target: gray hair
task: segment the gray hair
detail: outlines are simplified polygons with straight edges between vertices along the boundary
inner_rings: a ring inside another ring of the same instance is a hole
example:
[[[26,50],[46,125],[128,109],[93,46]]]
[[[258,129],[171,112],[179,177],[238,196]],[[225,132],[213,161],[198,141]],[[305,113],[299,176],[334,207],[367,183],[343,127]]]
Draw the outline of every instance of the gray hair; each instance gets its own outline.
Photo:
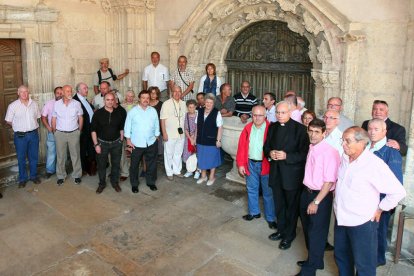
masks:
[[[347,132],[353,132],[355,140],[358,142],[363,141],[365,142],[365,146],[366,144],[367,146],[370,141],[367,131],[366,132],[363,128],[356,126],[352,126],[345,130],[344,133]]]
[[[368,126],[372,124],[372,123],[376,123],[380,124],[380,125],[383,129],[387,129],[387,127],[385,121],[381,119],[375,118],[373,119],[372,119],[368,122]]]
[[[278,102],[275,107],[276,107],[276,111],[277,110],[278,106],[284,104],[288,105],[288,110],[291,111],[292,109],[292,103],[291,103],[287,101],[283,100],[283,101]]]
[[[208,92],[205,96],[205,101],[208,100],[212,100],[214,103],[216,99],[217,98],[213,95],[215,94],[209,93]]]

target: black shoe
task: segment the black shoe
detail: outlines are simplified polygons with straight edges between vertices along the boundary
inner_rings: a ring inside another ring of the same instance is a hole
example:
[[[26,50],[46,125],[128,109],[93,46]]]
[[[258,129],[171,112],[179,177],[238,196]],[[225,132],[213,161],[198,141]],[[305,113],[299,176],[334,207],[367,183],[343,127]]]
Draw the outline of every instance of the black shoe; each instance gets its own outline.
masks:
[[[154,185],[150,185],[149,188],[153,191],[154,191],[158,190],[156,186]]]
[[[105,188],[105,186],[99,186],[96,191],[97,195],[98,194],[102,193]]]
[[[269,239],[273,241],[277,241],[282,239],[282,234],[278,231],[268,236]]]
[[[59,186],[63,185],[64,181],[64,179],[58,179],[57,181],[57,185],[59,185]]]
[[[327,242],[326,241],[325,251],[333,251],[334,250],[334,246],[333,246]]]
[[[79,185],[81,182],[81,178],[75,178],[75,181],[74,179],[75,184]]]
[[[138,187],[132,187],[132,192],[134,193],[138,193],[139,191]]]
[[[270,229],[277,229],[277,223],[274,221],[271,222],[267,221],[268,225]]]
[[[119,184],[114,184],[116,185],[113,185],[114,190],[119,193],[120,192],[122,191],[121,186],[120,188]]]
[[[26,185],[27,181],[20,181],[18,185],[18,188],[24,188]]]
[[[248,214],[243,216],[242,218],[247,221],[250,221],[256,218],[260,218],[261,216],[260,212],[259,214],[253,215]]]
[[[386,262],[382,263],[378,263],[377,266],[378,267],[387,265],[386,264]]]
[[[305,260],[303,261],[297,261],[296,265],[297,264],[300,268],[301,267],[304,265],[306,261]]]
[[[54,174],[52,173],[46,173],[45,178],[48,179]]]
[[[35,178],[30,180],[35,184],[40,184],[41,182],[41,180],[37,177]]]
[[[280,244],[279,245],[279,249],[284,250],[286,250],[290,248],[291,246],[291,241],[286,240],[282,240]]]

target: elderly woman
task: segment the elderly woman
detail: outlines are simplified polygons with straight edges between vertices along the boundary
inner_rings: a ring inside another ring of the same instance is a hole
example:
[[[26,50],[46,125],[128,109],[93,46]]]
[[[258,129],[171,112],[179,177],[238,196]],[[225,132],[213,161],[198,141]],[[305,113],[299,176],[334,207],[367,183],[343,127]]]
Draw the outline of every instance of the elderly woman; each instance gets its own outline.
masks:
[[[301,120],[304,126],[305,125],[307,128],[309,124],[314,118],[315,120],[316,116],[316,115],[313,111],[307,110],[305,111],[304,111],[301,117]]]
[[[135,105],[136,104],[135,99],[135,94],[133,90],[128,90],[125,95],[125,99],[123,103],[121,105],[127,112],[131,110]]]
[[[215,170],[222,162],[220,146],[221,147],[222,128],[223,122],[222,117],[219,111],[214,106],[215,96],[210,93],[205,96],[205,107],[199,110],[196,118],[197,126],[197,133],[196,138],[198,161],[198,168],[202,170],[202,176],[197,182],[198,185],[206,181],[208,186],[213,185],[215,181]],[[210,174],[207,179],[207,170],[210,170]]]
[[[206,72],[206,74],[201,77],[199,85],[199,89],[198,92],[209,93],[211,93],[216,96],[220,94],[221,79],[220,78],[216,76],[216,66],[212,63],[208,63],[205,68]]]

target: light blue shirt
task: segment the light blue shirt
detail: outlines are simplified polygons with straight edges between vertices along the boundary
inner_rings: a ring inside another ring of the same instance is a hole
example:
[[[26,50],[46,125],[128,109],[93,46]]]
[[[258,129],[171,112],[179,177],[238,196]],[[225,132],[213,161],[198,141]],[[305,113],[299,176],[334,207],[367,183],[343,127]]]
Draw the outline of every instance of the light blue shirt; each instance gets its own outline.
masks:
[[[131,139],[132,144],[137,147],[145,148],[153,144],[158,136],[160,135],[159,122],[157,111],[153,107],[149,106],[144,110],[139,104],[130,110],[127,114],[124,130],[124,137]]]
[[[369,143],[367,147],[371,152],[379,151],[382,147],[386,145],[387,141],[387,138],[385,137],[379,141],[371,148],[372,142]]]

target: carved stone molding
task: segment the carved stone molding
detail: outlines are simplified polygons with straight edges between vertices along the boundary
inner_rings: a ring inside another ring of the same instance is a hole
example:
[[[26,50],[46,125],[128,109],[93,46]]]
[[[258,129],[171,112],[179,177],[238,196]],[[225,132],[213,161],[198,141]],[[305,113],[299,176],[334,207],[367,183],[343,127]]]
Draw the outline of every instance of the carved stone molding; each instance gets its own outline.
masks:
[[[278,0],[279,6],[280,4],[281,9],[287,12],[293,12],[291,13],[296,14],[296,7],[298,6],[299,2],[300,1],[294,0],[296,1],[284,0]]]
[[[333,71],[315,70],[316,69],[312,70],[311,75],[315,81],[315,84],[321,86],[325,88],[330,88],[338,86],[339,82],[339,72],[337,71]]]
[[[305,27],[305,28],[308,32],[312,33],[316,36],[317,35],[322,31],[323,31],[323,27],[321,25],[309,12],[305,11],[303,14],[303,23]]]
[[[155,10],[155,0],[101,0],[101,5],[105,12],[109,12],[113,9],[119,10],[119,9],[123,10],[140,9],[142,12],[142,9]],[[88,0],[83,0],[86,1]]]
[[[317,48],[318,51],[317,58],[320,63],[324,65],[329,64],[331,63],[332,59],[331,53],[330,52],[329,47],[326,41],[324,40],[322,40],[320,46],[318,47]]]
[[[36,7],[26,7],[28,8],[10,6],[4,5],[0,5],[0,23],[6,23],[23,22],[27,23],[36,22],[55,22],[58,18],[59,12],[53,9],[49,8],[41,1]]]
[[[338,36],[339,40],[343,43],[358,42],[364,41],[366,39],[366,35],[361,31],[352,31],[348,32],[345,32]]]

